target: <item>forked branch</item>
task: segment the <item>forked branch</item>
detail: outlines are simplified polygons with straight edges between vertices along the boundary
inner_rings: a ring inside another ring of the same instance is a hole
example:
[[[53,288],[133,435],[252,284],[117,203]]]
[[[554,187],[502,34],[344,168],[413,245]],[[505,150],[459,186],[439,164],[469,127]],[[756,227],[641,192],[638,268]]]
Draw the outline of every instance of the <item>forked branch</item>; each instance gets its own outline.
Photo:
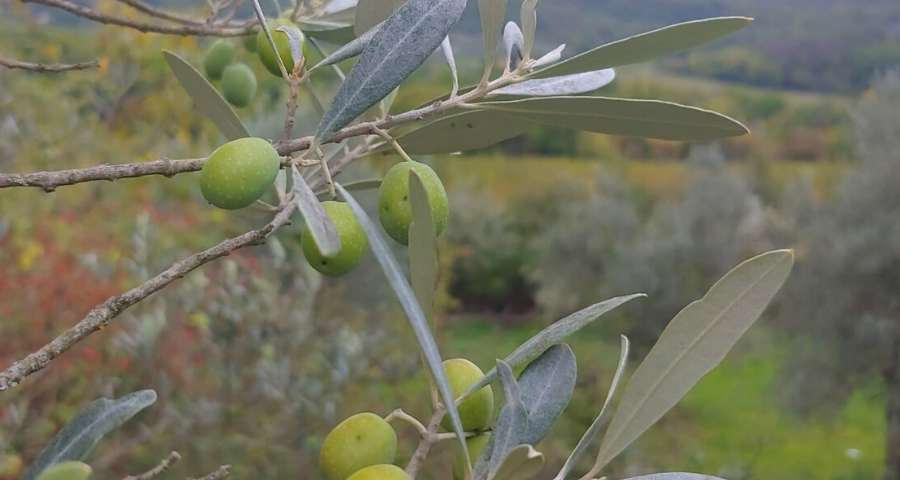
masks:
[[[99,67],[99,60],[95,60],[87,62],[68,64],[48,64],[25,62],[7,58],[0,57],[0,65],[12,69],[19,69],[42,73],[56,73],[77,70],[84,70]]]

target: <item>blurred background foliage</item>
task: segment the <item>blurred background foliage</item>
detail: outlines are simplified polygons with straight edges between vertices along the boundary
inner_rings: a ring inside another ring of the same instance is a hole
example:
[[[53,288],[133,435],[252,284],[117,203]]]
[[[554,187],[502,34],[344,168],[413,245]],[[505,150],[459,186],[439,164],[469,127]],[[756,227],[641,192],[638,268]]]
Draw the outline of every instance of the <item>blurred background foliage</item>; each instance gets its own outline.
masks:
[[[559,466],[601,405],[618,355],[618,332],[631,336],[640,357],[679,308],[703,294],[715,279],[746,257],[775,247],[796,246],[798,263],[786,293],[732,355],[659,424],[611,467],[615,477],[667,469],[699,471],[732,479],[845,480],[877,478],[883,471],[890,383],[900,320],[900,193],[900,76],[879,70],[900,60],[900,8],[890,1],[669,1],[645,2],[572,0],[545,10],[543,49],[565,40],[573,51],[668,23],[719,14],[757,14],[755,25],[724,43],[648,66],[623,69],[604,95],[665,99],[714,109],[746,122],[754,134],[709,146],[620,138],[536,126],[528,134],[481,151],[422,159],[435,167],[451,192],[451,220],[441,240],[438,339],[445,357],[464,356],[486,368],[544,325],[592,301],[642,290],[650,295],[582,332],[572,341],[581,369],[572,407],[540,448]],[[174,448],[186,458],[171,475],[185,477],[231,462],[237,478],[319,478],[315,466],[322,435],[346,415],[367,410],[385,415],[398,406],[419,417],[429,414],[428,394],[408,327],[372,258],[342,280],[325,279],[303,267],[296,224],[277,236],[277,241],[206,267],[144,302],[2,399],[0,406],[0,480],[14,480],[60,427],[90,400],[151,387],[161,394],[157,404],[104,442],[89,460],[100,479],[146,470]],[[0,365],[21,358],[79,319],[96,304],[144,280],[183,256],[264,222],[264,212],[222,213],[201,201],[194,174],[65,187],[49,195],[35,188],[0,191]],[[198,65],[209,40],[146,35],[118,28],[63,28],[13,2],[0,5],[0,53],[37,62],[81,61],[101,56],[101,69],[53,76],[0,70],[0,171],[19,172],[206,155],[224,139],[196,113],[166,67],[159,49],[173,49]],[[271,139],[281,129],[284,86],[241,51],[260,79],[260,96],[240,113],[254,133]],[[450,79],[435,60],[404,84],[393,111],[401,111],[446,92]],[[458,40],[463,78],[478,79],[479,56],[465,54],[476,29],[468,12]],[[341,178],[372,178],[397,160],[380,157],[355,164]],[[439,449],[424,478],[448,478],[450,452]],[[317,124],[310,108],[302,108],[295,132],[306,134]],[[414,431],[401,429],[400,458],[412,454]],[[325,95],[334,87],[328,72],[314,86]],[[373,193],[359,195],[371,210]]]

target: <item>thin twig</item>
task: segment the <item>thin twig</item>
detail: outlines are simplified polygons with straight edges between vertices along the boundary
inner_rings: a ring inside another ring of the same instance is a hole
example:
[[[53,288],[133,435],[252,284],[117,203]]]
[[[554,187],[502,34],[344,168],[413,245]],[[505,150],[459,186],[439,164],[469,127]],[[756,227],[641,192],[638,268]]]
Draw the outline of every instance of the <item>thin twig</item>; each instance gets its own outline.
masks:
[[[43,73],[56,73],[77,70],[84,70],[98,67],[100,63],[98,59],[88,62],[69,64],[45,64],[25,62],[7,58],[0,57],[0,65],[4,66],[11,69],[20,69]]]
[[[384,420],[389,423],[393,420],[396,419],[402,420],[412,425],[419,433],[423,438],[428,435],[428,430],[419,420],[403,411],[402,409],[398,408],[386,417]]]
[[[122,480],[149,480],[155,478],[163,473],[174,464],[178,462],[181,458],[180,453],[173,451],[155,467],[141,474],[133,476],[127,476]]]
[[[411,158],[399,144],[394,137],[393,137],[385,131],[377,127],[373,127],[372,132],[379,136],[387,142],[393,147],[397,154],[401,156],[405,161],[414,162]]]
[[[187,480],[222,480],[230,474],[231,465],[222,465],[212,472],[202,477],[196,478],[190,478]]]
[[[206,20],[178,13],[159,8],[139,0],[117,0],[120,2],[150,16],[163,20],[190,25],[202,25],[206,24]]]
[[[422,435],[422,439],[407,465],[406,472],[412,480],[415,480],[417,473],[431,448],[436,442],[437,431],[444,414],[443,408],[439,408],[434,414],[430,421],[426,432]]]
[[[262,245],[272,233],[289,223],[289,219],[295,208],[294,202],[287,202],[283,209],[275,217],[272,221],[263,227],[222,242],[214,247],[187,257],[156,276],[124,293],[110,298],[87,314],[80,322],[37,351],[14,363],[0,374],[0,391],[5,391],[15,386],[26,377],[41,370],[71,347],[91,334],[104,328],[116,317],[125,310],[198,268],[214,260],[228,255],[237,250],[252,246]]]
[[[258,24],[254,22],[238,27],[209,25],[164,25],[139,21],[121,16],[103,13],[87,7],[79,5],[67,0],[19,0],[24,3],[34,3],[60,9],[81,17],[97,22],[130,28],[147,33],[151,32],[156,33],[186,36],[208,36],[231,37],[248,35],[255,32]]]

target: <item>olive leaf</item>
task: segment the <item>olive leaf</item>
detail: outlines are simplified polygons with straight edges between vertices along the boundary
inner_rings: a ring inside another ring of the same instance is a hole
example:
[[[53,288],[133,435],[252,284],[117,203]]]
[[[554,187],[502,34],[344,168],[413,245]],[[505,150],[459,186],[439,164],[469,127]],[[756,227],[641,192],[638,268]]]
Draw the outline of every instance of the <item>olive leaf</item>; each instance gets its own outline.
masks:
[[[449,37],[448,35],[443,41],[440,48],[451,73],[452,79],[452,91],[454,95],[457,92],[459,87],[457,68]]]
[[[520,397],[528,416],[527,426],[518,443],[536,445],[543,439],[566,408],[574,390],[577,373],[577,368],[575,356],[570,347],[564,344],[559,344],[551,347],[528,365],[518,378]]]
[[[459,19],[466,4],[466,0],[410,0],[396,11],[377,32],[342,85],[316,131],[314,138],[314,144],[321,144],[330,135],[348,124],[391,92],[435,51]]]
[[[392,0],[359,0],[355,10],[355,32],[358,37],[384,21],[393,14],[394,8]]]
[[[282,26],[275,29],[288,36],[289,42],[289,47],[291,51],[292,58],[296,62],[303,58],[303,50],[304,38],[302,38],[300,33],[294,28]],[[289,71],[293,71],[294,65],[286,66]]]
[[[309,230],[320,253],[325,257],[335,256],[341,250],[341,241],[335,226],[312,190],[294,165],[291,165],[291,171],[293,183],[294,198],[300,212],[304,219],[306,226]]]
[[[611,413],[610,407],[623,377],[630,349],[630,343],[627,337],[623,335],[621,339],[620,358],[605,401],[599,413],[588,429],[579,441],[554,480],[565,480],[566,476],[571,472],[581,457],[587,450],[600,431],[606,423]]]
[[[498,102],[487,102],[475,104],[478,108],[499,111],[542,123],[597,133],[678,141],[707,141],[748,134],[747,128],[735,120],[716,112],[657,100],[640,100],[599,97],[560,96]]]
[[[562,52],[565,48],[567,44],[562,44],[555,49],[549,52],[540,58],[536,60],[532,66],[532,68],[539,68],[558,62],[561,58]]]
[[[342,45],[352,41],[357,37],[352,23],[340,22],[331,22],[323,20],[309,19],[302,19],[298,21],[298,26],[307,37],[324,41],[331,43]]]
[[[485,66],[481,83],[483,84],[488,81],[493,67],[498,45],[503,28],[503,22],[506,12],[508,0],[478,0],[478,4],[482,30],[482,36]]]
[[[37,480],[87,480],[90,476],[92,472],[91,467],[84,463],[79,461],[67,461],[48,466],[39,476]]]
[[[249,131],[232,108],[222,96],[196,68],[175,53],[163,49],[162,53],[166,61],[179,83],[203,115],[213,122],[229,141],[252,136]]]
[[[413,169],[409,171],[410,203],[413,221],[409,228],[409,246],[408,250],[411,282],[416,297],[430,326],[434,329],[434,297],[437,275],[437,237],[431,208],[425,187],[420,177]]]
[[[524,134],[535,122],[517,117],[511,117],[502,113],[484,110],[475,110],[439,119],[423,127],[400,136],[397,140],[407,153],[421,155],[443,153],[451,153],[487,147],[501,141]]]
[[[521,22],[524,39],[524,47],[522,51],[522,56],[526,59],[530,58],[531,53],[535,38],[537,18],[536,9],[541,0],[524,0],[521,7]]]
[[[611,69],[597,71],[586,72],[558,77],[553,77],[542,79],[534,79],[511,85],[493,91],[490,95],[531,96],[558,96],[579,94],[597,90],[611,83],[615,78],[615,71]]]
[[[524,45],[524,36],[518,25],[514,22],[510,21],[505,25],[503,33],[503,42],[507,65],[508,69],[512,70],[523,57]]]
[[[599,70],[643,62],[698,46],[728,35],[748,25],[753,20],[745,17],[720,17],[688,22],[674,25],[621,40],[601,46],[531,74],[528,78],[545,78]]]
[[[521,345],[503,361],[512,367],[521,365],[535,358],[552,346],[558,343],[565,338],[575,333],[604,314],[634,299],[646,297],[646,294],[635,294],[614,298],[589,306],[558,321],[545,328]],[[464,398],[496,380],[497,376],[496,367],[492,369],[459,398]]]
[[[786,280],[793,266],[793,251],[779,250],[760,255],[742,263],[713,285],[704,297],[688,305],[674,317],[638,368],[628,384],[602,444],[593,471],[597,472],[658,420],[673,406],[704,376],[717,366],[747,329],[754,323]]]
[[[82,460],[104,435],[117,428],[136,414],[154,403],[158,397],[154,390],[141,390],[115,400],[101,399],[92,402],[67,423],[63,428],[43,450],[22,478],[22,480],[35,480],[51,465],[71,460]]]
[[[721,478],[700,474],[677,472],[671,473],[661,473],[629,478],[623,480],[722,480]]]
[[[455,401],[440,355],[429,325],[412,289],[403,274],[398,263],[385,242],[379,230],[353,196],[342,186],[336,182],[335,186],[341,196],[352,209],[367,237],[371,248],[384,274],[395,293],[405,313],[414,332],[441,398],[453,425],[453,430],[461,447],[465,462],[470,463],[464,433]]]
[[[533,477],[538,474],[543,467],[545,460],[543,454],[535,450],[531,445],[524,444],[518,446],[508,453],[501,465],[489,480],[526,480]]]
[[[486,464],[486,478],[493,476],[501,466],[509,453],[516,447],[521,444],[521,440],[528,428],[528,413],[521,399],[519,387],[509,365],[501,360],[497,360],[495,369],[499,371],[499,375],[505,398],[505,403],[501,410],[493,430],[486,450],[490,448],[489,460]],[[477,464],[475,478],[485,473],[483,465],[480,471]]]

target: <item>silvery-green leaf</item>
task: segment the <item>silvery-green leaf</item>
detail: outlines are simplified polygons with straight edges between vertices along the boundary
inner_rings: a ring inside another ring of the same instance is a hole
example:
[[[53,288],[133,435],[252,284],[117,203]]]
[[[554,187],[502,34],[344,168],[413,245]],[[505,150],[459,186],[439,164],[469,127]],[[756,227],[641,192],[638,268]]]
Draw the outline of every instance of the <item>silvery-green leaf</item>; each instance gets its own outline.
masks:
[[[661,473],[629,478],[624,480],[722,480],[721,478],[700,474],[677,472],[671,473]]]
[[[22,480],[35,480],[48,466],[66,461],[83,459],[103,436],[122,425],[127,420],[156,401],[158,395],[152,390],[141,390],[115,400],[105,399],[95,400],[69,421],[40,454],[22,478]]]
[[[417,155],[444,153],[451,153],[487,147],[501,141],[518,136],[526,132],[534,123],[526,119],[508,116],[497,112],[476,110],[439,119],[421,128],[400,136],[397,140],[407,153]]]
[[[292,58],[295,62],[299,62],[303,57],[303,46],[304,40],[295,28],[291,28],[282,26],[275,29],[288,36],[289,42],[289,47],[291,51]],[[293,71],[294,65],[289,66],[285,65],[289,71]]]
[[[222,96],[195,67],[176,54],[169,51],[162,50],[166,61],[178,81],[185,91],[194,102],[200,112],[213,122],[229,141],[252,136],[249,131],[232,108]]]
[[[556,344],[578,331],[602,315],[634,299],[647,296],[644,294],[635,294],[626,296],[617,297],[589,306],[562,319],[545,328],[521,345],[503,360],[512,367],[521,365],[537,357],[551,346]],[[492,368],[485,376],[459,398],[464,398],[496,380],[497,376],[496,368]]]
[[[485,65],[484,71],[481,83],[486,83],[489,79],[491,71],[493,67],[499,41],[500,41],[503,24],[507,8],[507,0],[478,0],[478,4],[480,15],[483,38],[483,45]]]
[[[500,111],[542,123],[597,133],[678,141],[708,141],[747,134],[747,128],[729,117],[708,110],[655,100],[637,100],[602,97],[565,97],[559,96],[499,102],[478,103],[476,107]]]
[[[717,366],[747,329],[754,323],[786,280],[793,266],[793,251],[779,250],[761,255],[742,263],[713,285],[704,297],[686,306],[669,324],[630,380],[602,443],[594,470],[598,471],[648,429],[685,395],[700,379]]]
[[[491,450],[489,467],[486,472],[489,479],[500,467],[507,456],[514,448],[521,444],[521,440],[528,428],[528,414],[520,396],[520,390],[509,365],[501,360],[497,360],[497,364],[495,368],[499,373],[500,380],[503,388],[505,403],[500,412],[489,441]]]
[[[321,204],[296,167],[291,165],[293,185],[294,198],[300,212],[304,219],[306,226],[310,231],[316,245],[323,256],[330,257],[335,255],[341,250],[341,242],[337,230]]]
[[[630,348],[629,340],[623,335],[621,341],[620,359],[604,403],[599,413],[588,429],[582,437],[557,475],[553,480],[565,480],[566,476],[571,472],[581,457],[587,450],[600,431],[606,424],[611,412],[610,407],[620,384],[626,367]]]
[[[541,0],[524,0],[521,7],[521,22],[524,40],[523,58],[528,59],[530,57],[535,38],[537,18],[536,17],[536,9]]]
[[[509,453],[501,465],[490,480],[527,480],[538,474],[543,467],[545,460],[543,454],[535,450],[531,445],[524,444],[516,447]]]
[[[357,36],[361,35],[377,25],[385,21],[392,14],[394,9],[392,0],[359,0],[356,7],[355,32]]]
[[[302,20],[298,22],[298,26],[304,33],[307,37],[322,40],[331,43],[342,45],[352,41],[356,38],[354,27],[352,24],[334,23],[319,22],[314,20]]]
[[[523,34],[518,25],[514,22],[510,21],[506,25],[503,32],[503,42],[508,68],[510,70],[514,69],[518,63],[523,58],[524,46],[524,39]]]
[[[434,329],[434,297],[437,275],[437,236],[432,212],[425,187],[420,177],[414,170],[409,170],[410,200],[413,221],[409,228],[409,246],[408,250],[411,281],[415,295],[429,324]]]
[[[455,94],[458,90],[459,86],[457,69],[451,43],[448,35],[443,41],[440,48],[450,70],[452,78],[452,94]]]
[[[526,80],[520,83],[510,85],[491,92],[491,96],[496,95],[527,96],[555,96],[570,95],[595,91],[611,83],[615,78],[615,73],[613,69],[591,72],[587,72],[559,77],[554,77],[539,79]]]
[[[561,59],[561,55],[567,44],[561,44],[557,48],[546,54],[537,60],[535,62],[532,66],[532,68],[540,68],[557,62]]]
[[[360,205],[344,187],[336,183],[335,187],[352,209],[368,238],[370,247],[407,316],[438,390],[443,404],[446,408],[466,461],[469,462],[464,433],[449,382],[436,344],[427,321],[405,276],[378,229]]]
[[[528,365],[518,378],[520,398],[528,414],[528,425],[518,443],[536,445],[543,439],[566,408],[574,390],[577,373],[577,366],[574,354],[567,344],[559,344],[551,347]]]
[[[544,78],[598,70],[644,62],[659,57],[696,47],[728,35],[748,25],[752,19],[743,17],[721,17],[683,23],[642,34],[601,46],[531,74],[529,78]]]
[[[40,480],[87,480],[90,476],[92,472],[91,467],[84,463],[79,461],[67,461],[51,465],[44,470],[37,479]]]
[[[467,0],[410,0],[396,11],[377,32],[344,82],[318,128],[313,142],[320,145],[331,134],[347,125],[393,90],[435,51],[459,19]]]

